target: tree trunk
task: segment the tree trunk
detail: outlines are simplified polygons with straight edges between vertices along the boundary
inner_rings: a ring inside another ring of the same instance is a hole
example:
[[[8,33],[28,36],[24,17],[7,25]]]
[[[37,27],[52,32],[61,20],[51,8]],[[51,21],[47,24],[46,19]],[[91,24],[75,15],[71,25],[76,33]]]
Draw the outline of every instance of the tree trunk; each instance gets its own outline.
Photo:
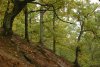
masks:
[[[42,6],[41,8],[40,15],[40,44],[43,45],[43,16],[45,12],[45,11],[42,10]]]
[[[29,39],[28,30],[28,9],[26,4],[25,11],[25,38],[29,43]]]
[[[33,0],[24,0],[24,1],[20,1],[20,0],[14,0],[13,3],[12,3],[12,1],[10,0],[10,1],[8,1],[8,6],[7,6],[7,9],[5,13],[4,20],[3,20],[3,26],[2,27],[3,27],[3,31],[2,32],[4,36],[11,36],[14,33],[12,32],[12,24],[13,24],[14,19],[20,12],[25,6],[29,2],[33,1]],[[13,8],[12,5],[10,5],[11,3],[13,4]],[[12,8],[11,7],[12,7]]]
[[[78,61],[78,57],[80,52],[81,52],[81,51],[79,44],[76,48],[76,53],[75,62],[74,60],[75,67],[80,67],[80,65]],[[77,40],[77,42],[80,42],[82,36],[84,32],[83,31],[84,26],[84,22],[83,20],[80,24],[81,26],[81,30]]]
[[[53,52],[56,52],[56,44],[55,46],[56,42],[55,33],[55,16],[56,18],[54,11],[53,13]]]
[[[78,60],[78,58],[80,50],[79,46],[77,46],[76,49],[76,57],[74,62],[75,66],[76,67],[80,67]]]

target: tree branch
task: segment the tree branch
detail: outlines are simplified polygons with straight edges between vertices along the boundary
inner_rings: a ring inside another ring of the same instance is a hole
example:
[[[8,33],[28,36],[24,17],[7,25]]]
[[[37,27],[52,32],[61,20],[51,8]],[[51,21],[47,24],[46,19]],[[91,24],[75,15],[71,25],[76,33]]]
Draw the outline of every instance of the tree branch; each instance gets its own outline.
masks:
[[[56,14],[56,10],[54,6],[52,4],[53,10],[53,11],[55,14],[55,15],[60,21],[68,23],[73,24],[73,23],[65,21],[59,17],[57,13]]]
[[[34,10],[29,12],[29,13],[41,11],[52,11],[56,14],[55,15],[60,21],[65,22],[71,24],[75,24],[70,22],[65,21],[59,17],[57,13],[56,12],[57,8],[56,10],[54,6],[52,5],[54,4],[42,4],[38,2],[31,2],[29,3],[38,4],[42,6],[48,6],[53,8],[53,10],[48,10],[50,9],[46,10]],[[56,3],[55,1],[54,5]],[[59,8],[58,7],[58,9],[59,9]]]
[[[36,4],[43,6],[51,6],[48,4],[44,4],[37,2],[31,2],[29,3]]]

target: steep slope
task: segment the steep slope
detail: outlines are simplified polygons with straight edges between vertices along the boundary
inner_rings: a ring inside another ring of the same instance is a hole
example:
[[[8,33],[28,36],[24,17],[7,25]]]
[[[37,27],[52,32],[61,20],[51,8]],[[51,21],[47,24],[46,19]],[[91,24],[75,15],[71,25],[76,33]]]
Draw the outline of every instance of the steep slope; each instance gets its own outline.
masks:
[[[14,35],[13,34],[12,38],[4,37],[0,36],[0,66],[3,67],[72,67],[71,63],[70,63],[62,58],[56,55],[50,50],[44,47],[39,46],[39,44],[35,45],[37,44],[32,43],[28,43],[24,40],[19,37],[20,36]]]

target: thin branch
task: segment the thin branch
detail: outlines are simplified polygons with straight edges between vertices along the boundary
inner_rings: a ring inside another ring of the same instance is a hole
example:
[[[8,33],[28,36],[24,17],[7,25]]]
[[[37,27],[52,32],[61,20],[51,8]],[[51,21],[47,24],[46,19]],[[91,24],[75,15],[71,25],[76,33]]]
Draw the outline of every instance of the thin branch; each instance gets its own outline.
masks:
[[[37,4],[43,6],[52,6],[50,5],[55,4],[59,1],[57,1],[51,4],[44,4],[37,2],[31,2],[29,3]]]
[[[28,14],[35,12],[37,12],[44,11],[42,12],[51,11],[53,10],[48,10],[51,8],[49,7],[45,9],[33,10],[29,11]]]
[[[28,14],[36,12],[45,11],[53,11],[53,9],[46,9],[42,10],[38,9],[40,10],[32,10],[28,12]],[[58,8],[56,9],[54,10],[56,10],[60,9]],[[50,8],[50,7],[49,6],[49,8]]]
[[[91,16],[91,14],[95,12],[95,11],[98,7],[97,5],[97,7],[87,14],[88,15],[83,17],[88,18],[86,17]]]
[[[40,10],[33,10],[28,12],[28,14],[35,12],[45,11],[47,10],[42,10],[38,9]]]
[[[44,4],[37,2],[31,2],[29,3],[36,4],[43,6],[51,6],[48,4]]]
[[[38,4],[42,6],[48,6],[53,8],[53,10],[48,10],[50,9],[46,10],[40,10],[30,11],[29,13],[41,11],[52,11],[56,14],[55,15],[60,21],[72,24],[75,24],[70,22],[65,21],[59,17],[57,13],[56,12],[57,9],[59,9],[59,8],[55,9],[56,8],[52,5],[54,4],[42,4],[38,2],[31,2],[29,3]],[[54,5],[56,3],[55,1]]]
[[[65,21],[59,17],[57,13],[56,14],[56,10],[54,6],[52,4],[53,10],[53,11],[55,14],[55,15],[60,21],[68,23],[73,24],[73,23]]]
[[[96,36],[98,38],[100,38],[100,36],[98,36],[96,32],[92,30],[83,30],[84,32],[89,31],[93,33],[94,37],[95,40]]]

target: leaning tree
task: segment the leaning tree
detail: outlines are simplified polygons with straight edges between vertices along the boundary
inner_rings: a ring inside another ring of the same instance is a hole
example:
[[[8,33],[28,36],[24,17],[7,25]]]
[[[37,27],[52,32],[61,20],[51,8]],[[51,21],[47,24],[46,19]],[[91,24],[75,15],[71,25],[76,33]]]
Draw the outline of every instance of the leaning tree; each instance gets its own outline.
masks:
[[[26,4],[31,2],[35,0],[8,0],[8,3],[7,8],[5,12],[4,21],[3,19],[3,24],[2,29],[3,27],[2,34],[5,36],[11,36],[13,34],[12,27],[14,19],[21,11],[26,5]]]

